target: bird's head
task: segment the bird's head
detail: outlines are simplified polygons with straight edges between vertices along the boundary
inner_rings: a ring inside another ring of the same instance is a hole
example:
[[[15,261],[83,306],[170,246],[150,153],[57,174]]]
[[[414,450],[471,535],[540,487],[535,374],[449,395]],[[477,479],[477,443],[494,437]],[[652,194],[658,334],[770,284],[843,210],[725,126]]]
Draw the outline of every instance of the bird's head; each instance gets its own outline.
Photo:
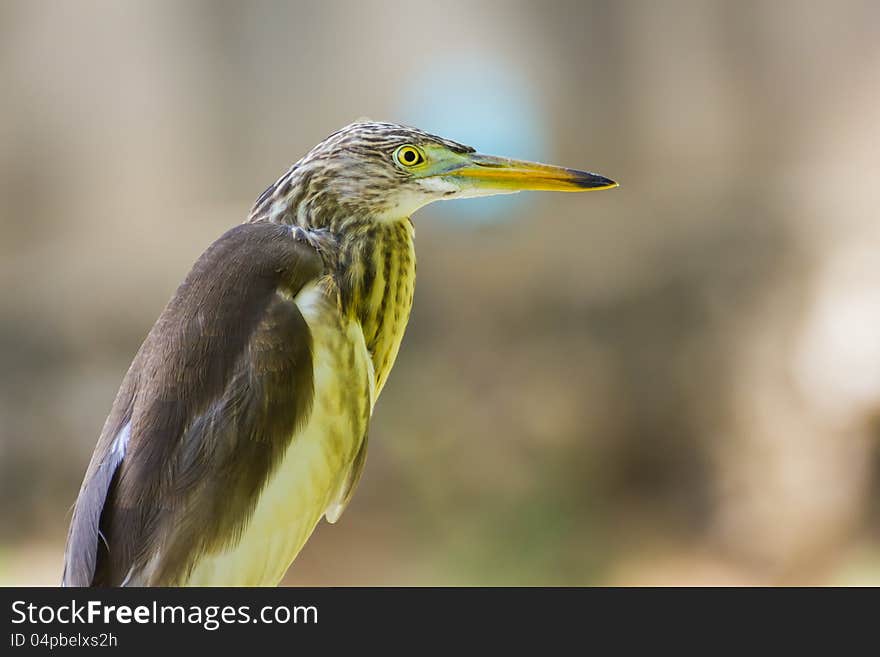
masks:
[[[292,221],[306,219],[310,225],[327,225],[341,219],[358,217],[378,221],[406,219],[418,209],[436,200],[508,194],[526,190],[565,191],[586,191],[616,187],[618,183],[597,174],[544,164],[515,160],[477,153],[474,148],[411,127],[379,122],[356,122],[332,134],[314,148],[259,198],[251,215],[268,214],[271,219],[283,213],[301,215],[287,217]]]

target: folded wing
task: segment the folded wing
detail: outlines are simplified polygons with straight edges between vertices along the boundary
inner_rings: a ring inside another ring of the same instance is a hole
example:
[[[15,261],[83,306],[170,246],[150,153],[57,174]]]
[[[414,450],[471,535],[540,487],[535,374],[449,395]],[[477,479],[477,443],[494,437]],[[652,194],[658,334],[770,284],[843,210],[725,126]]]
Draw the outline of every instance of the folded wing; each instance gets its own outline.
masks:
[[[102,432],[76,502],[65,551],[64,586],[171,585],[184,581],[201,555],[219,550],[238,540],[261,491],[297,429],[309,416],[313,396],[312,335],[293,298],[304,285],[321,277],[324,269],[319,254],[310,246],[296,239],[288,226],[254,222],[233,228],[216,241],[199,259],[157,321],[129,368]]]

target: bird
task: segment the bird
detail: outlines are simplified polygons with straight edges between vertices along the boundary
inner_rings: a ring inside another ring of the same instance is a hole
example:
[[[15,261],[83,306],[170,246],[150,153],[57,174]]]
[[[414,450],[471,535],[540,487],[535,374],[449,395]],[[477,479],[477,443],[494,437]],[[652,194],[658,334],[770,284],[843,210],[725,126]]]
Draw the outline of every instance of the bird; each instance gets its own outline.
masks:
[[[147,335],[125,375],[100,434],[73,509],[65,550],[62,586],[277,586],[322,517],[334,524],[348,505],[365,465],[370,417],[397,357],[413,303],[416,268],[412,214],[432,201],[538,190],[579,192],[617,187],[613,180],[590,172],[481,154],[469,146],[401,124],[360,120],[332,133],[294,164],[259,196],[245,221],[224,233],[202,253]]]

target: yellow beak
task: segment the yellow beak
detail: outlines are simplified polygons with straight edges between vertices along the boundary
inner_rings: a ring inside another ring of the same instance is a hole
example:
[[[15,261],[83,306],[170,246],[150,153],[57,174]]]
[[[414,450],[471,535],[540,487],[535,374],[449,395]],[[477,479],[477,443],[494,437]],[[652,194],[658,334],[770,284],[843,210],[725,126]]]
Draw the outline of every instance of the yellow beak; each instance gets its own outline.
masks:
[[[499,193],[530,190],[577,192],[615,188],[619,183],[600,175],[578,170],[481,154],[467,154],[467,163],[442,175],[455,179],[465,187]]]

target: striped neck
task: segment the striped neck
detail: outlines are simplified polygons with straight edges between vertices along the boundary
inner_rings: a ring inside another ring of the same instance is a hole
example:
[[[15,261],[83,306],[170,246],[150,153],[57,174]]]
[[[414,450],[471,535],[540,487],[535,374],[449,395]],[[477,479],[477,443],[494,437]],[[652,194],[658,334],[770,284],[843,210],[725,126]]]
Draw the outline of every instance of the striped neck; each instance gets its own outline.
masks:
[[[321,163],[310,160],[307,156],[295,164],[259,196],[249,214],[248,222],[266,221],[296,225],[306,229],[323,229],[339,234],[379,223],[397,223],[397,218],[390,221],[378,218],[388,215],[393,195],[383,191],[381,184],[377,184],[368,198],[363,194],[354,195],[349,188],[350,182],[343,178],[334,179],[332,185],[328,183],[326,171]]]
[[[367,347],[373,360],[378,392],[384,384],[396,357],[409,316],[413,300],[416,268],[413,225],[408,218],[393,220],[378,220],[350,207],[339,205],[325,187],[311,184],[316,169],[302,159],[265,191],[257,200],[248,218],[249,223],[265,221],[295,225],[315,234],[330,235],[335,246],[334,253],[325,253],[325,265],[332,273],[341,312],[361,325]]]
[[[368,224],[366,220],[359,220],[356,213],[347,212],[328,194],[317,189],[311,183],[316,170],[303,165],[301,161],[295,164],[283,175],[259,196],[249,214],[248,222],[266,221],[300,226],[305,229],[326,229],[335,233],[339,233],[358,224]]]
[[[347,231],[342,240],[336,277],[341,307],[348,316],[360,323],[366,344],[373,360],[378,392],[384,384],[393,365],[408,321],[413,301],[416,270],[413,226],[407,218],[396,222],[376,223]]]

